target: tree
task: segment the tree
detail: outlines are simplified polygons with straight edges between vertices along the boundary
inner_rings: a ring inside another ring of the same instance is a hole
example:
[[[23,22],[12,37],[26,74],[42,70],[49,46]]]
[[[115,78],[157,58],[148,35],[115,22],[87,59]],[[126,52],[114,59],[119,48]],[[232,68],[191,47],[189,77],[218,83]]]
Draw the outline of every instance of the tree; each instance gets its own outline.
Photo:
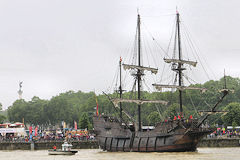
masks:
[[[19,100],[15,101],[12,106],[8,107],[7,114],[7,118],[12,122],[21,122],[24,117],[25,123],[37,124],[41,125],[42,124],[46,125],[51,124],[60,124],[62,120],[73,126],[73,121],[82,122],[81,128],[92,128],[92,115],[95,114],[96,101],[94,92],[85,93],[80,91],[76,92],[72,91],[68,91],[52,97],[50,100],[44,100],[34,96],[31,101]],[[162,120],[169,117],[173,118],[175,116],[179,114],[179,95],[178,91],[152,92],[141,91],[143,99],[156,100],[163,100],[169,102],[167,106],[158,104],[143,104],[141,107],[141,114],[142,124],[146,125],[150,124],[153,125],[157,122]],[[208,90],[203,93],[197,90],[187,90],[183,91],[183,106],[184,116],[187,117],[191,114],[195,117],[199,117],[197,110],[208,110],[215,105],[221,95],[218,89],[222,89],[224,84],[224,79],[222,78],[217,81],[211,80],[202,84],[195,84],[190,86],[194,87],[205,88]],[[224,123],[230,125],[235,124],[240,125],[240,119],[238,113],[238,107],[234,107],[233,102],[240,103],[240,79],[227,76],[227,88],[236,90],[234,94],[229,94],[218,107],[217,110],[221,110],[223,109],[231,111],[223,118],[219,117],[219,115],[213,115],[208,118],[209,122],[214,122],[220,124]],[[99,113],[112,116],[119,116],[119,110],[115,109],[111,101],[104,95],[99,95],[97,96],[99,108]],[[137,105],[133,103],[123,103],[123,110],[133,117],[137,119]],[[134,99],[136,95],[132,92],[124,92],[123,98]],[[109,95],[110,97],[115,98],[120,95],[116,92]],[[161,120],[158,112],[161,112]],[[226,108],[229,104],[230,106]]]
[[[0,111],[2,111],[2,103],[0,103]]]
[[[161,119],[159,113],[156,111],[151,112],[147,117],[148,123],[150,125],[155,125],[156,123],[161,121]]]
[[[90,129],[90,124],[88,116],[86,112],[84,112],[81,117],[79,123],[79,125],[81,129],[86,129],[84,128]]]
[[[3,123],[6,118],[5,116],[0,114],[0,123]]]
[[[164,115],[164,117],[168,118],[169,116],[172,120],[174,117],[175,116],[176,116],[180,114],[179,109],[179,104],[175,103],[173,104],[166,109],[168,110],[165,110]],[[188,116],[190,114],[189,109],[188,110],[186,106],[183,106],[184,116]]]
[[[223,116],[223,120],[226,125],[232,125],[236,126],[240,125],[240,103],[234,102],[233,102],[229,104],[225,107],[225,109],[224,110],[229,112],[227,114]]]

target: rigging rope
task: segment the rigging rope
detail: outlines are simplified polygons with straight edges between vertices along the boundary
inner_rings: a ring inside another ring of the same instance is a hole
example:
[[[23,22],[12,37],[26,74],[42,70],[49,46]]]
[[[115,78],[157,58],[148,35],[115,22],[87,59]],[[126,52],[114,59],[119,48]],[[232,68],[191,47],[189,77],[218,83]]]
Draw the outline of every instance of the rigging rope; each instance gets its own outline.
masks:
[[[196,108],[194,104],[192,99],[191,94],[188,94],[191,102],[194,108],[195,114],[198,115],[197,109]]]
[[[167,54],[167,52],[162,48],[160,44],[157,43],[157,41],[154,40],[156,40],[152,34],[151,35],[151,31],[150,33],[147,27],[146,27],[144,23],[143,24],[146,29],[146,30],[149,34],[153,40],[155,42],[156,42],[156,43],[163,52],[164,52],[166,56]],[[164,56],[161,55],[162,59]]]
[[[188,39],[193,48],[193,51],[195,52],[192,52],[196,54],[197,58],[199,61],[204,71],[207,76],[207,77],[210,81],[210,77],[206,71],[206,70],[198,54],[197,49],[196,49],[193,41],[192,41],[190,37],[190,33],[188,31],[187,33],[187,28],[188,27],[184,26],[186,30],[186,36]]]

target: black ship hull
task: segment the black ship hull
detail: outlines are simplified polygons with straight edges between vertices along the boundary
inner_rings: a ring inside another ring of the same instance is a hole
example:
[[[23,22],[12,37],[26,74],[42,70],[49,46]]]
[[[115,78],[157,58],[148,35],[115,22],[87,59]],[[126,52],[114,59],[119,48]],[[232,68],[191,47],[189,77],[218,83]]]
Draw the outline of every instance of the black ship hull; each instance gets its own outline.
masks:
[[[195,151],[198,143],[204,136],[212,132],[214,130],[208,128],[196,127],[196,120],[190,120],[186,122],[179,120],[167,122],[160,123],[156,125],[155,129],[147,131],[135,131],[123,125],[114,118],[105,116],[93,116],[94,130],[101,149],[108,151],[115,152],[119,151],[128,152],[132,151],[135,152],[174,152]]]

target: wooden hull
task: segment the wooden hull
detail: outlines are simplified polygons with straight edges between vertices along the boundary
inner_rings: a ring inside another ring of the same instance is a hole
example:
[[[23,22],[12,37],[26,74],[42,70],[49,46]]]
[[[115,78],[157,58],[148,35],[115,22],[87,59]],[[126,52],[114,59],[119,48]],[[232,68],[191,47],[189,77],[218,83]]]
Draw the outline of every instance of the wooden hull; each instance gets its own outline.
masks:
[[[174,152],[195,151],[198,143],[205,135],[210,133],[213,131],[210,129],[198,128],[194,127],[188,123],[183,123],[185,122],[180,121],[176,121],[167,123],[163,123],[156,126],[154,130],[142,132],[135,132],[130,130],[130,129],[123,126],[118,122],[110,119],[110,120],[106,117],[96,117],[96,115],[93,119],[96,136],[100,146],[104,150],[114,152],[120,151],[125,152]],[[186,128],[187,124],[190,127]]]

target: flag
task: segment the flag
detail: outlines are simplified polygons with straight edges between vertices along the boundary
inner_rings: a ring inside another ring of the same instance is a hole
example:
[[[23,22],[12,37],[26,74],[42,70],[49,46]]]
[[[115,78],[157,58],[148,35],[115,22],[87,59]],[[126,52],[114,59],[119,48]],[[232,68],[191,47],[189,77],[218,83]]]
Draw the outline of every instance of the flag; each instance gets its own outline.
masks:
[[[98,105],[97,96],[95,94],[96,102],[96,113],[97,117],[99,114],[98,109]]]
[[[35,136],[39,135],[38,134],[38,126],[36,126],[35,129]]]
[[[29,129],[29,135],[32,135],[32,126],[30,126]]]
[[[77,129],[77,123],[78,122],[74,121],[74,127],[76,131]]]
[[[189,119],[193,119],[192,115],[190,115]]]

